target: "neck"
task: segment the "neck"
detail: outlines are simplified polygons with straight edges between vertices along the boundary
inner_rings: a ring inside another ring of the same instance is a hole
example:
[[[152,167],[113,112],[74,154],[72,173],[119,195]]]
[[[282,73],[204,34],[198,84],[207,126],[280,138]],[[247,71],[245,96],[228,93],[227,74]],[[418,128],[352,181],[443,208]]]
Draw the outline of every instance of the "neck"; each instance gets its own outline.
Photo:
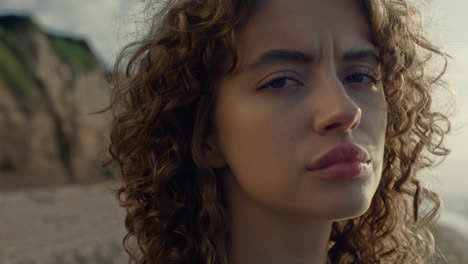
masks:
[[[244,195],[235,194],[231,196],[229,203],[231,218],[231,245],[230,250],[231,264],[256,264],[260,263],[279,264],[326,264],[328,249],[328,243],[333,221],[326,219],[315,219],[309,216],[288,215],[283,213],[273,212],[249,199]]]

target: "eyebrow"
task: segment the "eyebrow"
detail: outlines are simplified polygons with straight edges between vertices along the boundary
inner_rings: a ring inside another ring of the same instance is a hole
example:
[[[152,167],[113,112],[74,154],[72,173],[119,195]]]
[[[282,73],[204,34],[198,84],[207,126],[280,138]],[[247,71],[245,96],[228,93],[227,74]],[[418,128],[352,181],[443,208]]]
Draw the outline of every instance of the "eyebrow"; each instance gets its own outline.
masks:
[[[247,69],[251,70],[267,65],[282,62],[289,62],[303,64],[313,63],[315,60],[315,55],[295,50],[281,49],[277,49],[268,51],[259,56]],[[380,64],[380,59],[376,52],[371,49],[352,49],[343,54],[341,60],[345,62],[362,61],[367,61],[373,63],[377,65]]]

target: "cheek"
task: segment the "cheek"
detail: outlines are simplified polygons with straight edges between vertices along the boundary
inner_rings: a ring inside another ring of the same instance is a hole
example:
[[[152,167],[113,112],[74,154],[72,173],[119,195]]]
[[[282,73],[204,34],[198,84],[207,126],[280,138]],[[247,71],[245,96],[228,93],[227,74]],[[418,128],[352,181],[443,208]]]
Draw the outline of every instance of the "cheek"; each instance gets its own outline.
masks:
[[[355,97],[355,99],[362,111],[362,118],[361,122],[365,127],[365,129],[371,138],[377,142],[381,142],[385,135],[387,123],[387,107],[384,95],[382,90],[377,91],[379,92],[363,94]]]
[[[269,184],[273,185],[278,184],[283,184],[291,178],[285,176],[290,176],[294,169],[294,139],[291,134],[291,123],[286,123],[288,119],[279,117],[270,113],[263,112],[257,107],[253,106],[249,106],[245,103],[239,103],[235,107],[231,106],[220,109],[218,118],[219,124],[218,128],[222,145],[223,152],[227,162],[231,169],[233,174],[246,184],[257,182],[262,182],[262,185]]]
[[[291,146],[291,138],[280,124],[276,123],[272,120],[262,118],[254,114],[248,115],[236,115],[225,119],[226,123],[223,131],[219,131],[224,135],[224,145],[227,158],[232,160],[232,162],[241,161],[243,166],[264,168],[265,167],[271,167],[279,165],[286,159],[288,154],[292,151]]]

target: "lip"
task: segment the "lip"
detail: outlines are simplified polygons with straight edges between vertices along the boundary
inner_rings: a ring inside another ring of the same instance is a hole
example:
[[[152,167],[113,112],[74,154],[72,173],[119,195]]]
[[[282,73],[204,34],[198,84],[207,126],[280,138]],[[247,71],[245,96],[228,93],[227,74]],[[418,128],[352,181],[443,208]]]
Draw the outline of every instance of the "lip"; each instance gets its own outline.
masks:
[[[365,163],[369,164],[371,160],[370,156],[366,150],[359,146],[351,143],[343,143],[337,145],[307,166],[307,169],[313,171],[320,170],[341,164],[350,163],[360,164]]]
[[[354,179],[359,178],[370,168],[370,164],[358,161],[348,161],[342,162],[335,163],[327,167],[319,169],[307,171],[316,177],[323,179],[330,180],[339,180]]]

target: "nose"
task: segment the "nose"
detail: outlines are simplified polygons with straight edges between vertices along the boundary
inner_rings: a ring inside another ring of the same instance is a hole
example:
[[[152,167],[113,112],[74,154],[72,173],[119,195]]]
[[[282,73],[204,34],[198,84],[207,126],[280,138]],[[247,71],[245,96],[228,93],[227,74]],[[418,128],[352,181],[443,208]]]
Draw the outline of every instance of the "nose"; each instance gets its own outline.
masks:
[[[331,132],[342,133],[348,133],[350,132],[359,126],[362,114],[361,108],[356,103],[347,93],[341,82],[335,76],[332,78],[323,78],[321,83],[319,100],[315,100],[318,108],[314,126],[317,133],[324,135]]]

